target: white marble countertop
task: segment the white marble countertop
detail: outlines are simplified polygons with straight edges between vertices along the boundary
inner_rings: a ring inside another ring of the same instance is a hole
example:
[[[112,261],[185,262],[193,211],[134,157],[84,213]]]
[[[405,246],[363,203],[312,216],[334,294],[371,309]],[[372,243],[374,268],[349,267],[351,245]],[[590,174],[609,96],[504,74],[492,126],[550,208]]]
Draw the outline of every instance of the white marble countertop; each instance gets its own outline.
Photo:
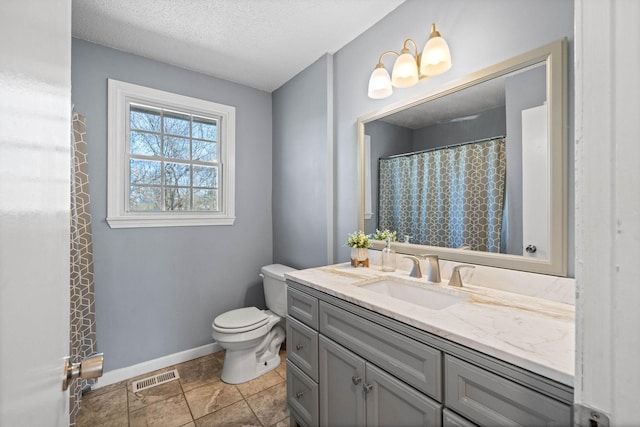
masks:
[[[355,268],[346,263],[290,272],[285,277],[297,282],[462,345],[466,346],[569,386],[574,384],[575,308],[571,305],[548,300],[465,283],[464,288],[449,288],[444,277],[441,284],[431,284],[424,279],[409,278],[408,272],[398,270],[393,273],[382,272],[379,267]],[[440,292],[456,294],[460,292],[470,296],[466,300],[439,310],[433,310],[411,303],[381,295],[370,290],[361,288],[356,284],[388,275],[429,287],[435,287]]]

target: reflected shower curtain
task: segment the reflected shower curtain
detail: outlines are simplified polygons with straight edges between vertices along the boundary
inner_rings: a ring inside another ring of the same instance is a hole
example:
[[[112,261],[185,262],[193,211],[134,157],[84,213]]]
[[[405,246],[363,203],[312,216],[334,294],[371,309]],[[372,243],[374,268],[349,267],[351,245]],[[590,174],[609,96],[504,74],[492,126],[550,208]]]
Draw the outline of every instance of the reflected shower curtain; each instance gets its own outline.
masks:
[[[379,160],[379,229],[395,230],[399,236],[410,235],[412,243],[443,247],[459,248],[466,247],[472,250],[500,252],[500,244],[505,192],[506,158],[504,137],[492,140]]]
[[[70,256],[70,354],[72,362],[79,362],[96,351],[93,263],[89,187],[87,164],[87,145],[85,139],[85,118],[73,111],[72,118],[71,165],[71,221]],[[83,389],[95,381],[76,379],[70,384],[70,425],[75,425],[75,417],[80,407],[80,401]]]

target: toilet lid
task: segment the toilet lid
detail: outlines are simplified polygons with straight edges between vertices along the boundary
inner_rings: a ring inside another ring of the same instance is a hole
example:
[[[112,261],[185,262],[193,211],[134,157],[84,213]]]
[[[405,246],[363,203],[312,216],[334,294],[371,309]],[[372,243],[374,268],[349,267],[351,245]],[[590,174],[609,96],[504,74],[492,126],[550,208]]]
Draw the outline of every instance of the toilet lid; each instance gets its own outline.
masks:
[[[248,307],[244,308],[232,310],[215,317],[214,324],[218,328],[235,330],[238,332],[254,329],[259,327],[267,323],[268,319],[267,315],[263,311],[258,309],[255,307]]]

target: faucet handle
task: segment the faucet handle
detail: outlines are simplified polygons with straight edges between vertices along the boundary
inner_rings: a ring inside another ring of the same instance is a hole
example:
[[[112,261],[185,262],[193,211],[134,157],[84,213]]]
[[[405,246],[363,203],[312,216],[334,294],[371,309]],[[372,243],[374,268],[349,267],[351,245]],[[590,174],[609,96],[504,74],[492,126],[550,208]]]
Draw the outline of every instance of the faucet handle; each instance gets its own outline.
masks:
[[[412,260],[413,264],[410,274],[411,277],[422,278],[422,272],[420,263],[420,259],[416,256],[410,255],[408,255],[403,257]]]
[[[463,285],[462,279],[460,273],[460,269],[465,268],[475,268],[475,266],[471,265],[462,264],[454,267],[451,277],[449,281],[448,285],[454,287],[462,287]]]

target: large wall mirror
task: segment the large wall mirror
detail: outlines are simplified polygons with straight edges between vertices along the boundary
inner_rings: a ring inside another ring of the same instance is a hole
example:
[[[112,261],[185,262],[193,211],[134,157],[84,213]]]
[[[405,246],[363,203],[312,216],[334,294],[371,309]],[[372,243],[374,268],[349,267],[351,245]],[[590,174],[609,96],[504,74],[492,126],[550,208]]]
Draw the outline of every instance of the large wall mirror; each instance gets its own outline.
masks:
[[[368,233],[387,228],[399,234],[394,247],[399,253],[416,254],[435,253],[444,259],[526,271],[565,276],[567,268],[566,72],[566,40],[563,39],[473,73],[429,93],[377,110],[358,118],[359,228]],[[383,242],[374,242],[374,248],[380,249]]]

